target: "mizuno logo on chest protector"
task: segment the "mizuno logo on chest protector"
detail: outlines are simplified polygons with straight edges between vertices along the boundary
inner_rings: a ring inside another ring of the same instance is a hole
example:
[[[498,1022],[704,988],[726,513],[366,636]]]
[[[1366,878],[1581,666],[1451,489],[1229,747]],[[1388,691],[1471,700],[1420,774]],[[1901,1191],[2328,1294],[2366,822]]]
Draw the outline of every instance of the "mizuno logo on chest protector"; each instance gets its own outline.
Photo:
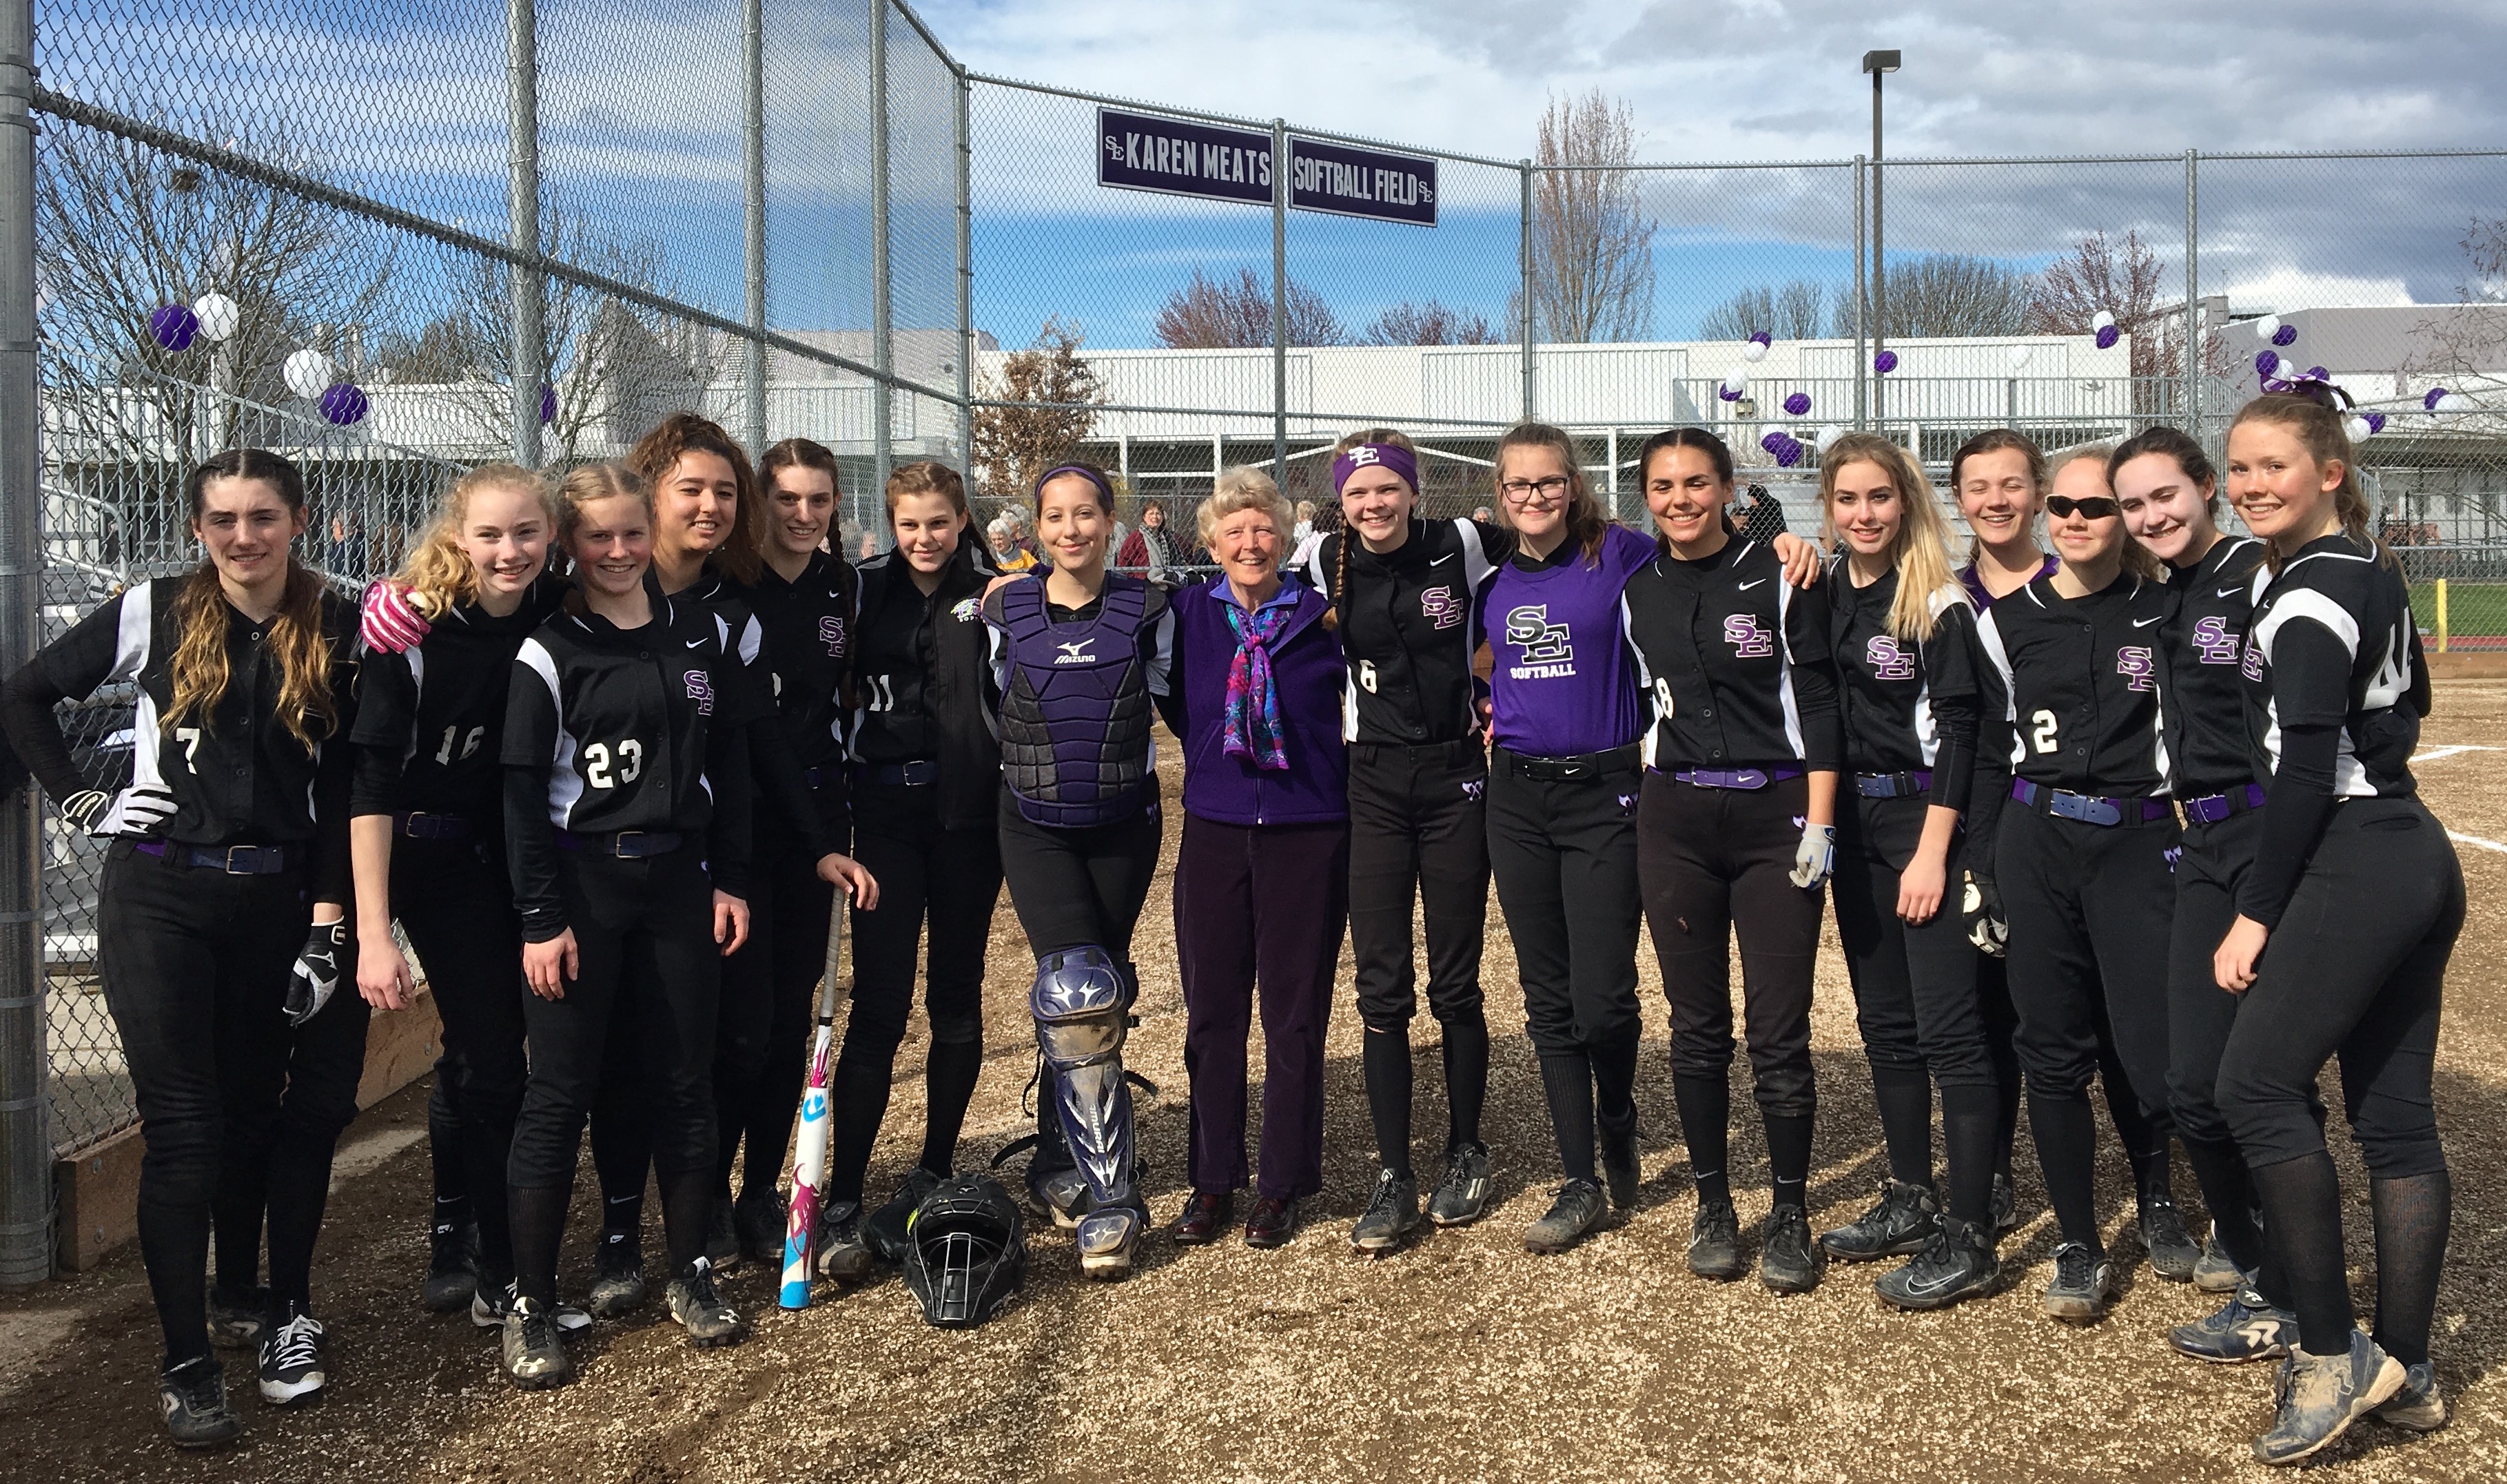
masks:
[[[1091,651],[1095,640],[1092,636],[1070,642],[1056,642],[1056,648],[1061,651],[1053,663],[1057,665],[1081,664],[1093,663],[1096,658]]]

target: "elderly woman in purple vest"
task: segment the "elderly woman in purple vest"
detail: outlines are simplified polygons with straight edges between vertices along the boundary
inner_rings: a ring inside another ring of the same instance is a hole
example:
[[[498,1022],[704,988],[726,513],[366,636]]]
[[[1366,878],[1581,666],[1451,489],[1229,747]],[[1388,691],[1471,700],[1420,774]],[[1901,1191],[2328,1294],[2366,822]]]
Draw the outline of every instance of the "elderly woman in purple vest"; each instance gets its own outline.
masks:
[[[1200,536],[1220,571],[1213,580],[1178,591],[1169,606],[1148,683],[1161,712],[1184,747],[1183,822],[1173,894],[1186,1020],[1185,1061],[1191,1084],[1189,1199],[1172,1233],[1183,1245],[1212,1243],[1233,1220],[1233,1192],[1246,1182],[1247,1044],[1257,987],[1266,1046],[1263,1121],[1255,1205],[1244,1228],[1250,1247],[1280,1247],[1295,1234],[1298,1202],[1321,1188],[1324,1036],[1347,914],[1348,828],[1341,715],[1343,654],[1323,595],[1282,571],[1293,517],[1270,477],[1250,468],[1228,469],[1199,513]]]
[[[1092,464],[1073,463],[1048,470],[1036,484],[1037,532],[1048,567],[993,584],[980,607],[992,632],[1003,777],[998,818],[1002,864],[1014,907],[1038,962],[1030,1004],[1046,1071],[1027,1185],[1059,1225],[1074,1229],[1083,1274],[1108,1282],[1127,1276],[1149,1218],[1137,1186],[1132,1106],[1120,1058],[1139,977],[1129,956],[1133,933],[1158,861],[1162,831],[1152,745],[1148,675],[1167,604],[1166,588],[1107,570],[1114,504],[1106,473]]]

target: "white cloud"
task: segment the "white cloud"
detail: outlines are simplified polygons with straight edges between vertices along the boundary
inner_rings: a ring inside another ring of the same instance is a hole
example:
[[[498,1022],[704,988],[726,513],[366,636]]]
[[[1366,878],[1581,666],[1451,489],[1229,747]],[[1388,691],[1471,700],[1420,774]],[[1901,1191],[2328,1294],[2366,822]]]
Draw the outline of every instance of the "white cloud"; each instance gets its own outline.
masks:
[[[2259,277],[2232,281],[2224,288],[2234,310],[2266,309],[2276,312],[2322,307],[2379,307],[2408,305],[2416,302],[2401,277],[2372,277],[2311,272],[2284,266]]]

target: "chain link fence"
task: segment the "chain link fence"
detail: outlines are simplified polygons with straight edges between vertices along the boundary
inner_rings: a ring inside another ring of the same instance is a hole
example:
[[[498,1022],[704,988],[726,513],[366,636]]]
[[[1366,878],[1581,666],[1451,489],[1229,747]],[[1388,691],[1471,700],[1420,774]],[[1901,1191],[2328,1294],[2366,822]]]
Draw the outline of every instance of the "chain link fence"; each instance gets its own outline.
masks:
[[[392,569],[449,478],[489,457],[557,465],[617,455],[666,412],[694,406],[751,443],[812,436],[839,454],[847,555],[884,544],[880,486],[897,462],[932,457],[968,470],[980,524],[1016,511],[1042,467],[1086,456],[1116,472],[1128,526],[1150,500],[1182,531],[1224,467],[1275,464],[1285,490],[1330,520],[1326,451],[1345,430],[1389,423],[1420,443],[1426,509],[1442,517],[1486,506],[1496,436],[1527,415],[1566,424],[1621,519],[1644,519],[1630,457],[1645,435],[1675,422],[1714,426],[1807,530],[1823,434],[1880,426],[1937,468],[1976,430],[2016,425],[2051,447],[2118,438],[2165,420],[2218,442],[2266,353],[2333,372],[2382,423],[2361,454],[2385,533],[2410,561],[2426,625],[2458,647],[2507,641],[2507,310],[2480,223],[2507,199],[2507,152],[1639,164],[1624,126],[1543,139],[1539,159],[1496,160],[1074,91],[967,71],[898,0],[670,0],[630,10],[579,0],[297,6],[282,25],[236,0],[36,0],[34,11],[42,543],[39,641],[121,586],[196,561],[179,501],[183,472],[214,449],[252,442],[300,457],[312,477],[317,522],[303,554],[346,588]],[[69,1150],[135,1117],[93,978],[94,851],[45,826],[41,900],[49,994],[32,1031],[51,1068],[48,1147]],[[104,695],[74,711],[74,738],[99,780],[128,770],[128,697]],[[2254,333],[2277,309],[2290,341]]]

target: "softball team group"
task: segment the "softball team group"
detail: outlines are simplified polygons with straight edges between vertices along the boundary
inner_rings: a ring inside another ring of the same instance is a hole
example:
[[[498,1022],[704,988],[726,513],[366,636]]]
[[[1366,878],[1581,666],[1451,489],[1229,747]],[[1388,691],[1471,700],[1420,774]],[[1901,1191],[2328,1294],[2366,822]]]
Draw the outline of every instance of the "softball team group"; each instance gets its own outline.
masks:
[[[620,463],[466,475],[403,572],[353,610],[289,555],[308,514],[295,466],[258,450],[220,454],[188,484],[201,566],[118,595],[0,690],[9,737],[71,824],[107,838],[98,964],[145,1119],[140,1239],[165,1339],[164,1423],[188,1445],[238,1434],[211,1344],[256,1345],[266,1403],[319,1395],[325,1336],[309,1289],[333,1144],[352,1114],[368,1015],[411,1002],[415,948],[445,1028],[430,1115],[436,1191],[425,1302],[499,1331],[506,1373],[525,1389],[571,1380],[566,1334],[643,1302],[642,1194],[659,1189],[670,1314],[698,1347],[747,1336],[715,1275],[782,1253],[784,1162],[835,895],[849,898],[855,986],[833,1079],[818,1270],[852,1284],[904,1253],[909,1216],[951,1175],[982,1062],[985,956],[1003,882],[1036,960],[1039,1115],[1026,1184],[1097,1279],[1127,1275],[1149,1229],[1121,1053],[1140,981],[1133,942],[1164,837],[1152,713],[1183,748],[1174,923],[1191,1098],[1181,1245],[1243,1238],[1277,1248],[1323,1184],[1324,1036],[1346,927],[1379,1172],[1351,1245],[1378,1254],[1487,1214],[1501,1190],[1482,1122],[1491,1056],[1480,971],[1491,880],[1513,948],[1562,1176],[1524,1247],[1563,1252],[1640,1199],[1638,936],[1650,934],[1671,1012],[1671,1085],[1694,1187],[1690,1271],[1807,1292],[1833,1260],[1900,1259],[1874,1285],[1891,1306],[1936,1310],[1998,1287],[2022,1097],[2059,1236],[2043,1306],[2060,1321],[2100,1320],[2120,1290],[2093,1199],[2096,1080],[2133,1171],[2143,1249],[2157,1272],[2226,1296],[2170,1343],[2203,1361],[2283,1359],[2265,1463],[2306,1458],[2362,1417],[2427,1431],[2447,1418],[2427,1351],[2451,1207],[2431,1087],[2443,971],[2465,912],[2460,867],[2407,771],[2429,693],[2402,573],[2371,536],[2335,392],[2314,384],[2249,403],[2228,433],[2225,481],[2197,441],[2164,426],[2055,461],[2007,429],[1970,439],[1949,469],[1974,543],[1962,568],[1923,468],[1890,438],[1853,433],[1823,448],[1820,490],[1833,550],[1735,526],[1732,454],[1701,428],[1657,434],[1635,460],[1653,532],[1611,523],[1562,430],[1526,422],[1499,440],[1493,521],[1422,519],[1418,453],[1399,432],[1365,429],[1332,451],[1341,523],[1289,571],[1292,512],[1265,474],[1228,470],[1198,517],[1217,575],[1173,587],[1108,569],[1116,501],[1102,470],[1072,463],[1036,482],[1037,571],[999,575],[949,467],[906,464],[884,491],[893,549],[854,566],[837,555],[835,458],[804,439],[775,445],[758,469],[718,425],[674,415]],[[1815,1237],[1804,1210],[1817,1103],[1809,1019],[1824,900],[1834,894],[1890,1174],[1869,1212]],[[2370,1173],[2378,1284],[2373,1331],[2355,1328],[2317,1072],[2338,1056],[2345,1116]],[[890,1199],[869,1207],[864,1185],[922,956],[928,1031],[921,1157]],[[87,779],[53,712],[112,683],[136,691],[132,782],[109,794]],[[1445,1093],[1441,1159],[1413,1167],[1417,905]],[[557,1292],[560,1244],[587,1126],[602,1197],[595,1278],[578,1308]],[[1737,1020],[1767,1155],[1765,1215],[1744,1228],[1727,1136]],[[2171,1134],[2199,1180],[2213,1230],[2196,1243],[2167,1186]],[[1265,1053],[1259,1153],[1248,1162],[1248,1042],[1258,1010]],[[2218,528],[2221,484],[2250,536]]]

